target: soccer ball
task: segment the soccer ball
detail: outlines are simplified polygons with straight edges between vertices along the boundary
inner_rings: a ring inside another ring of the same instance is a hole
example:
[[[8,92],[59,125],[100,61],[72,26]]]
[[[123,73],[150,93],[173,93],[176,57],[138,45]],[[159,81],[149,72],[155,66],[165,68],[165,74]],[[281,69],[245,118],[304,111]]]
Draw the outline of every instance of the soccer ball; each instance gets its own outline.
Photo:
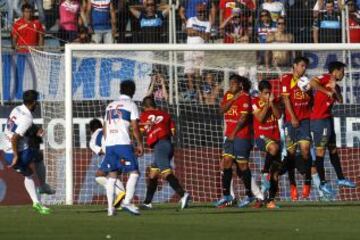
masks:
[[[300,78],[297,84],[298,86],[301,90],[301,91],[305,92],[309,91],[311,87],[310,86],[310,79],[308,77],[304,76]]]

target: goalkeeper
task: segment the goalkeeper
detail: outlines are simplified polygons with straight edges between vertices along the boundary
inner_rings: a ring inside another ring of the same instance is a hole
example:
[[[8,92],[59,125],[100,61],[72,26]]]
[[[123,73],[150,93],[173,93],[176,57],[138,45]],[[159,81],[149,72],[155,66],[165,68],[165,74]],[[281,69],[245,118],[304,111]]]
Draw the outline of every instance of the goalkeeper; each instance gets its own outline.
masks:
[[[40,185],[38,189],[39,194],[48,194],[50,195],[55,194],[56,191],[50,187],[51,186],[46,183],[46,169],[44,164],[44,160],[43,153],[40,149],[40,144],[43,142],[42,137],[44,133],[43,129],[33,124],[28,130],[25,135],[29,140],[28,144],[32,152],[32,160],[34,163],[35,171],[39,181]]]

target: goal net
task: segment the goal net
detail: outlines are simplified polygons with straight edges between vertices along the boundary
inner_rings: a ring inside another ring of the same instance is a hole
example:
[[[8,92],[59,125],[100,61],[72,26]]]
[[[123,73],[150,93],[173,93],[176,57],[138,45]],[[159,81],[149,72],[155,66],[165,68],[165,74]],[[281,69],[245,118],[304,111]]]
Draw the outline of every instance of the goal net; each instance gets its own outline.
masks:
[[[248,45],[239,46],[209,45],[200,49],[196,47],[183,46],[174,51],[154,45],[150,48],[124,47],[113,45],[72,46],[66,55],[35,51],[31,52],[35,65],[38,87],[42,97],[41,104],[43,124],[46,131],[44,149],[48,182],[57,189],[55,196],[46,196],[47,203],[101,204],[105,202],[105,190],[95,182],[95,173],[99,159],[93,156],[88,147],[90,136],[88,124],[92,118],[102,119],[107,103],[119,97],[119,82],[130,78],[135,81],[137,88],[134,98],[138,104],[147,94],[153,94],[159,106],[168,110],[176,121],[177,135],[173,139],[176,151],[172,163],[176,173],[184,187],[191,195],[194,202],[211,202],[221,197],[221,170],[219,164],[222,154],[223,132],[224,123],[222,115],[219,111],[219,103],[228,86],[229,76],[234,73],[246,76],[252,81],[252,94],[256,95],[257,83],[261,80],[266,79],[271,81],[276,96],[280,94],[280,76],[291,71],[291,58],[298,54],[302,54],[311,60],[306,74],[310,77],[324,73],[329,62],[335,60],[346,62],[348,66],[345,77],[340,84],[346,103],[336,105],[333,112],[338,146],[344,175],[360,185],[360,100],[359,96],[360,78],[360,51],[346,51],[317,49],[317,45],[313,45],[306,51],[302,50],[304,45],[286,45],[279,53],[279,45],[272,49],[260,46],[261,50],[249,49]],[[326,175],[332,186],[337,192],[335,200],[360,200],[360,189],[339,189],[336,184],[336,175],[327,154],[325,160]],[[136,200],[141,201],[145,198],[147,173],[153,157],[151,150],[147,148],[144,155],[138,159],[141,175],[136,191]],[[166,202],[179,200],[166,181],[161,183],[155,196],[155,202]],[[255,147],[251,154],[250,166],[255,180],[259,182],[259,175],[264,163],[264,158]],[[289,182],[286,174],[281,177],[278,198],[282,200],[289,200]],[[65,57],[71,60],[71,71],[69,75],[71,92],[66,103],[65,78]],[[245,197],[244,186],[234,173],[233,187],[236,198]],[[313,187],[310,200],[315,201],[319,199],[318,191]],[[297,180],[300,192],[304,177],[297,171]],[[71,149],[66,156],[70,146],[66,143],[71,135]],[[65,120],[70,110],[71,122]],[[302,168],[300,161],[298,168]],[[71,162],[66,160],[70,157]]]

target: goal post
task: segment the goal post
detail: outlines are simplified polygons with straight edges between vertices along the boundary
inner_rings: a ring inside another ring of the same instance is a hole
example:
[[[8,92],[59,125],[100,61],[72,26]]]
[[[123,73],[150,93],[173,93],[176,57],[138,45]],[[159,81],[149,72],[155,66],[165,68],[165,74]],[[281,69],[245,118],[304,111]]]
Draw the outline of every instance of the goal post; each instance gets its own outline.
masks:
[[[339,60],[351,65],[347,71],[351,71],[350,76],[343,80],[342,85],[344,96],[355,95],[348,97],[347,103],[352,105],[343,105],[335,110],[340,114],[354,113],[348,118],[349,124],[358,124],[360,117],[360,106],[354,97],[360,91],[352,87],[359,83],[351,77],[354,72],[360,74],[360,67],[352,63],[351,53],[360,52],[360,44],[207,44],[197,45],[175,44],[66,44],[65,53],[57,55],[61,64],[57,70],[59,80],[64,86],[64,99],[56,99],[63,102],[63,107],[55,107],[45,114],[51,115],[57,113],[57,118],[63,118],[64,127],[58,135],[64,143],[56,153],[64,157],[57,157],[56,161],[64,159],[64,166],[55,165],[54,170],[63,167],[64,196],[63,200],[54,202],[71,205],[81,202],[92,202],[89,196],[86,201],[80,201],[79,179],[84,182],[84,172],[80,177],[74,172],[85,171],[79,164],[89,165],[90,152],[73,147],[79,145],[86,146],[88,135],[82,140],[74,139],[74,135],[79,135],[85,131],[83,126],[74,127],[79,117],[78,113],[74,114],[75,109],[82,111],[90,111],[80,115],[87,120],[92,117],[102,117],[101,112],[111,98],[92,99],[92,94],[82,100],[81,106],[74,99],[74,79],[77,65],[73,63],[75,58],[84,59],[88,57],[101,58],[111,58],[115,56],[150,64],[132,66],[131,71],[137,71],[141,72],[140,76],[146,76],[154,68],[165,68],[169,78],[169,102],[164,105],[177,120],[177,125],[180,130],[176,139],[175,170],[179,170],[180,178],[194,196],[194,200],[200,202],[214,201],[221,193],[219,177],[219,160],[221,156],[221,149],[223,125],[222,116],[218,114],[218,105],[208,105],[204,103],[184,102],[182,84],[187,84],[184,75],[184,52],[193,51],[204,51],[206,60],[202,68],[210,72],[214,72],[222,81],[222,90],[228,89],[226,84],[231,73],[247,72],[255,86],[258,79],[267,69],[260,68],[255,61],[255,53],[270,51],[301,51],[310,53],[314,51],[335,53],[340,56]],[[354,158],[359,159],[360,149],[356,134],[345,136],[345,132],[349,130],[349,125],[344,125],[344,119],[335,119],[341,135],[337,143],[346,147],[346,141],[351,138],[352,147],[344,148],[340,151],[349,158],[344,166],[354,178],[360,171],[360,163],[356,162]],[[32,53],[40,88],[49,81],[49,69],[57,64],[54,60],[54,56],[34,50]],[[106,61],[99,63],[95,61],[90,61],[89,72],[82,77],[83,82],[75,84],[84,84],[87,78],[92,79],[94,73],[97,79],[101,78],[106,70],[111,70]],[[360,200],[360,194],[358,190],[351,192],[342,190],[337,199],[352,200]],[[257,176],[263,161],[258,151],[253,151],[251,158],[256,159],[252,164],[255,169],[253,175]],[[288,184],[287,180],[282,180],[281,199],[287,200]],[[291,65],[285,68],[274,68],[270,69],[277,75],[291,70]],[[325,72],[324,66],[313,69],[310,75],[314,76]],[[234,186],[237,193],[243,193],[242,185],[237,179]],[[333,170],[327,165],[327,172],[333,181],[335,177]],[[172,199],[170,190],[165,191],[168,201]],[[90,68],[98,68],[100,64],[105,70],[93,71]],[[120,61],[115,64],[118,69],[125,63]],[[139,87],[143,92],[149,82]],[[150,155],[145,157],[147,162],[151,157]],[[328,59],[320,59],[324,64]],[[95,102],[88,105],[87,101]],[[94,108],[94,115],[90,114]],[[118,88],[110,91],[118,91]],[[101,203],[101,199],[95,203]],[[113,87],[107,83],[109,88]],[[255,73],[250,72],[255,69]]]

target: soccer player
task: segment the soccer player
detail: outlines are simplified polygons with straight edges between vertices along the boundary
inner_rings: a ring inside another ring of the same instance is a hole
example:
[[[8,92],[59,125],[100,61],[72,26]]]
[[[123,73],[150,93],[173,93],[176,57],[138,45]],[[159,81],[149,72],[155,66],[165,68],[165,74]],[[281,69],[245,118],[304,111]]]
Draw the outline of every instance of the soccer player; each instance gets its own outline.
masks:
[[[26,131],[33,125],[33,118],[32,113],[35,109],[38,103],[37,101],[38,97],[38,92],[32,90],[28,90],[23,93],[23,104],[14,108],[11,112],[7,121],[5,132],[5,162],[18,173],[24,176],[24,185],[33,203],[33,208],[41,214],[45,215],[50,213],[50,209],[42,205],[37,195],[34,181],[32,177],[32,171],[29,165],[30,165],[33,159],[32,152],[29,146],[29,139],[25,135]]]
[[[142,105],[144,110],[140,117],[140,131],[146,133],[148,146],[154,150],[154,160],[151,166],[149,180],[147,188],[146,197],[142,206],[144,208],[153,208],[151,203],[155,192],[157,188],[159,175],[164,179],[167,180],[176,193],[181,197],[180,204],[181,210],[187,207],[190,197],[188,193],[184,191],[178,180],[172,171],[170,164],[170,162],[173,156],[173,147],[170,136],[175,135],[175,125],[168,113],[162,110],[157,108],[153,97],[149,96],[143,99]]]
[[[140,214],[138,209],[135,205],[131,203],[134,195],[137,182],[139,175],[138,164],[136,156],[141,156],[143,153],[143,148],[142,139],[139,130],[138,123],[139,115],[137,107],[132,98],[135,92],[135,81],[127,80],[120,83],[120,98],[117,100],[112,102],[107,106],[105,115],[103,131],[106,149],[105,152],[105,158],[102,165],[107,167],[108,177],[106,185],[108,205],[108,216],[113,216],[115,213],[115,209],[113,208],[114,192],[115,183],[118,175],[118,171],[125,173],[130,173],[126,184],[126,193],[125,198],[121,204],[122,209],[136,215]],[[136,141],[135,152],[130,137],[130,126]]]
[[[53,189],[52,189],[50,185],[46,183],[46,169],[44,163],[44,159],[42,151],[40,150],[40,146],[43,141],[42,138],[44,131],[43,129],[33,124],[26,133],[25,135],[29,140],[28,144],[30,149],[32,153],[35,171],[37,176],[39,180],[40,185],[38,189],[38,193],[41,194],[47,194],[51,195],[56,193],[57,192]]]
[[[269,81],[263,80],[258,84],[259,92],[259,96],[252,99],[252,105],[254,120],[254,136],[257,147],[266,154],[266,163],[270,172],[270,182],[269,197],[267,201],[267,208],[278,208],[274,201],[278,188],[278,180],[281,164],[280,135],[278,124],[278,120],[281,116],[281,112],[278,106],[279,101],[276,99],[271,91],[272,87]]]
[[[311,101],[312,97],[310,91],[302,91],[298,85],[299,80],[304,75],[309,62],[307,58],[301,56],[295,58],[293,65],[292,73],[283,75],[281,79],[282,96],[285,106],[285,142],[287,149],[287,159],[291,199],[294,201],[298,200],[298,195],[295,178],[295,165],[296,149],[298,145],[300,148],[301,156],[304,162],[305,168],[305,183],[303,187],[302,198],[308,198],[310,194],[311,184],[311,168],[310,145],[311,141],[310,130]]]
[[[238,169],[237,173],[238,175],[242,179],[245,186],[247,196],[239,203],[238,207],[244,207],[250,204],[255,199],[251,190],[252,188],[252,178],[250,169],[248,164],[251,148],[252,150],[250,127],[251,129],[251,99],[249,92],[251,85],[250,81],[246,78],[238,75],[234,75],[230,77],[230,89],[226,92],[220,105],[221,109],[224,114],[225,124],[225,137],[223,158],[221,163],[223,170],[222,178],[223,196],[220,200],[216,202],[215,207],[222,208],[232,203],[233,199],[230,193],[230,189],[232,177],[232,167],[235,161]]]
[[[107,167],[102,164],[104,159],[105,153],[105,147],[103,135],[103,126],[100,120],[95,118],[90,121],[89,126],[90,124],[91,138],[89,144],[89,146],[92,151],[97,159],[98,164],[98,168],[96,172],[96,176],[95,180],[98,184],[103,186],[106,190],[107,177],[106,179],[107,171]],[[115,186],[115,193],[117,196],[113,204],[115,208],[119,207],[121,203],[125,196],[125,189],[122,182],[118,179],[116,179]]]
[[[328,73],[318,77],[313,78],[310,82],[311,87],[316,91],[314,94],[314,101],[311,116],[311,130],[313,137],[314,145],[316,149],[316,157],[315,164],[320,180],[320,190],[327,194],[332,194],[333,192],[331,188],[327,183],[325,176],[324,163],[324,157],[327,148],[329,151],[330,161],[334,168],[338,179],[336,183],[340,186],[355,188],[357,184],[345,178],[341,166],[340,160],[336,146],[336,138],[334,128],[333,116],[331,111],[334,103],[337,102],[342,103],[342,97],[340,87],[336,84],[343,79],[346,65],[340,61],[329,62],[328,69]]]

